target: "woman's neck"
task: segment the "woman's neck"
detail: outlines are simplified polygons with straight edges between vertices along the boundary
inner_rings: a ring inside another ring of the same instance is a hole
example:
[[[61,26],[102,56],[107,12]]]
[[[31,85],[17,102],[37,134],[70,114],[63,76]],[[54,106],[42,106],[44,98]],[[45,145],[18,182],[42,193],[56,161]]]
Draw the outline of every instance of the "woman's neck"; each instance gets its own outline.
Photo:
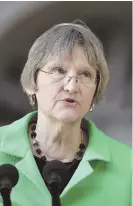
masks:
[[[35,132],[37,133],[36,139],[39,143],[39,146],[43,154],[46,156],[47,160],[52,160],[57,159],[64,162],[72,161],[74,158],[76,153],[79,149],[79,146],[81,142],[82,136],[80,127],[81,121],[75,122],[70,124],[57,121],[51,118],[49,118],[39,113],[38,114],[37,123]]]

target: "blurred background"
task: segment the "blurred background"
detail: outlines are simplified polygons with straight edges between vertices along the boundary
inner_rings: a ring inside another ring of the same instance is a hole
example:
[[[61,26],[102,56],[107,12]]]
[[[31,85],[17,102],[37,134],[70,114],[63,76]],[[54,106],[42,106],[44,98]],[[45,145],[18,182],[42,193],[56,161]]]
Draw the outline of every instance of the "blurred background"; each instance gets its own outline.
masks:
[[[83,2],[79,1],[75,2],[64,1],[25,2],[18,1],[10,2],[0,2],[0,125],[5,125],[20,118],[32,110],[27,98],[23,92],[20,83],[20,75],[27,58],[28,52],[35,39],[49,28],[55,24],[66,22],[71,22],[76,19],[80,19],[86,23],[90,28],[100,39],[103,43],[110,73],[110,81],[105,93],[105,97],[100,104],[96,105],[93,112],[87,114],[87,118],[92,119],[98,127],[104,131],[108,135],[126,144],[131,145],[132,131],[132,36],[132,2],[128,1],[102,1],[97,2],[93,1]]]

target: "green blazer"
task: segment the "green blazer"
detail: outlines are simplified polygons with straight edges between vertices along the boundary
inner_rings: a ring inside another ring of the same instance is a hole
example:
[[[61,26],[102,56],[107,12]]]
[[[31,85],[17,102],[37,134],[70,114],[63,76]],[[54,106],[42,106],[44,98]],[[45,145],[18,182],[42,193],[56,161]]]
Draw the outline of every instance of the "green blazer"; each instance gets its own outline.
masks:
[[[105,135],[90,121],[88,121],[90,134],[89,135],[90,141],[82,160],[79,165],[68,184],[60,195],[62,206],[127,206],[131,205],[131,149],[127,146]],[[0,165],[2,164],[9,163],[15,165],[19,172],[19,182],[13,189],[11,195],[13,206],[52,206],[52,200],[51,195],[46,186],[40,174],[31,151],[27,133],[28,123],[33,116],[36,115],[36,111],[31,113],[18,120],[9,125],[0,128]],[[0,206],[2,206],[2,199],[0,196]]]

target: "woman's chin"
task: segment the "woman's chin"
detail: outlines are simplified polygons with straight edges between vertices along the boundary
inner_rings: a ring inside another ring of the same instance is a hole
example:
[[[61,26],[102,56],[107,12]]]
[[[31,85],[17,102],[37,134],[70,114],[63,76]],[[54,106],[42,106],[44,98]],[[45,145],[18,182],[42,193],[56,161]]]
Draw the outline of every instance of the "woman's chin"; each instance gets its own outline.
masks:
[[[67,123],[72,122],[74,122],[78,120],[79,119],[79,115],[78,114],[74,112],[75,113],[72,112],[68,113],[70,112],[65,113],[61,113],[61,111],[57,116],[56,118],[60,121]]]

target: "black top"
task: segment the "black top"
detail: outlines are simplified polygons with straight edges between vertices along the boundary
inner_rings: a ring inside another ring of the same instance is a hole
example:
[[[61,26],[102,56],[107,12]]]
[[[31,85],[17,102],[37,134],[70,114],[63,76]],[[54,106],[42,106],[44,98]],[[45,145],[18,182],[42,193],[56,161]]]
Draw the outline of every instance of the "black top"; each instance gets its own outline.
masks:
[[[78,160],[76,163],[71,166],[71,162],[67,163],[64,163],[68,168],[69,177],[67,183],[68,183],[74,173],[78,166],[81,160]],[[43,177],[42,173],[44,165],[46,164],[44,160],[43,160],[38,157],[34,156],[35,160],[41,175]],[[70,164],[70,168],[69,170],[69,166]],[[61,192],[62,192],[64,188],[63,188]]]

